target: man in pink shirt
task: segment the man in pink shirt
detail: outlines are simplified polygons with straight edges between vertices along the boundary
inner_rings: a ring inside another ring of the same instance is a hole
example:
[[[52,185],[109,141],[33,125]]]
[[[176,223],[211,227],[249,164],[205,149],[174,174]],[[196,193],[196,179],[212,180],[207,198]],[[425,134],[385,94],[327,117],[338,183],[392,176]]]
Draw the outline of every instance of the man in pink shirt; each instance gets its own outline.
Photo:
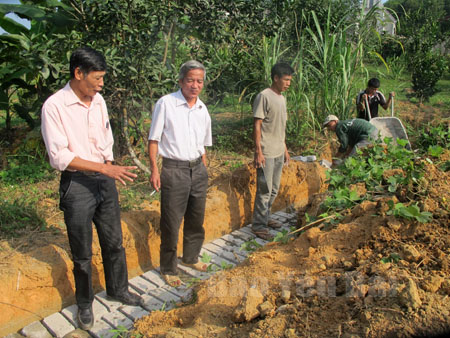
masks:
[[[132,306],[141,305],[141,297],[128,291],[128,277],[125,251],[122,245],[122,234],[117,190],[115,184],[116,179],[125,185],[125,180],[132,181],[137,175],[129,171],[137,168],[133,166],[119,166],[113,164],[113,138],[105,101],[99,93],[102,89],[104,76],[106,72],[106,61],[101,53],[87,46],[74,51],[70,59],[70,80],[65,87],[47,99],[42,108],[42,133],[49,157],[51,165],[62,172],[60,184],[60,207],[63,212],[74,265],[75,293],[78,309],[77,319],[81,329],[87,330],[92,327],[94,320],[92,305],[94,297],[92,282],[92,221],[96,226],[102,253],[107,295],[112,299]]]

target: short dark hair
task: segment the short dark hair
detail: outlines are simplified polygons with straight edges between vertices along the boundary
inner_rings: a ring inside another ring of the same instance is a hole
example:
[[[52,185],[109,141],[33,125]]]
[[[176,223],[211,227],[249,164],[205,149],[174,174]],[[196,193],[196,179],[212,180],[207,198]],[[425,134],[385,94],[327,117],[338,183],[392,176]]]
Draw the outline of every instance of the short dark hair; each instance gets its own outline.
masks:
[[[70,58],[70,74],[71,78],[74,78],[76,68],[79,67],[82,72],[86,75],[92,71],[106,71],[107,65],[104,56],[99,52],[89,47],[82,47],[75,50],[72,54]]]
[[[371,78],[368,82],[368,87],[377,88],[381,87],[380,86],[380,82],[378,78]]]
[[[277,76],[280,78],[286,75],[292,75],[294,72],[294,70],[289,64],[281,62],[274,65],[271,70],[271,79],[274,80],[274,77]]]

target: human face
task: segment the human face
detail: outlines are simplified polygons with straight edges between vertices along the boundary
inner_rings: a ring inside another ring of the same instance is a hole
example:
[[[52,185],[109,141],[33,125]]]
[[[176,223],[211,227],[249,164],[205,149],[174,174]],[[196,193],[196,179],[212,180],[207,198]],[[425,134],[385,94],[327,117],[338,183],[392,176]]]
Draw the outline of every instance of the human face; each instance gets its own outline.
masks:
[[[201,92],[203,88],[204,84],[204,71],[201,69],[193,69],[188,71],[184,78],[178,82],[181,88],[183,95],[189,103],[195,103],[198,96]]]
[[[280,94],[285,91],[290,87],[290,84],[292,79],[292,75],[284,75],[281,77],[275,75],[273,80],[272,89],[279,94]]]
[[[334,121],[330,121],[326,126],[326,128],[327,128],[332,131],[335,131],[336,130],[337,122],[336,120],[332,120]]]
[[[368,95],[372,96],[373,95],[375,94],[378,88],[372,87],[368,87],[366,91]]]
[[[92,71],[85,75],[79,68],[75,68],[75,77],[78,81],[78,86],[79,94],[84,97],[93,97],[97,93],[101,91],[104,85],[104,77],[106,73],[105,71]]]

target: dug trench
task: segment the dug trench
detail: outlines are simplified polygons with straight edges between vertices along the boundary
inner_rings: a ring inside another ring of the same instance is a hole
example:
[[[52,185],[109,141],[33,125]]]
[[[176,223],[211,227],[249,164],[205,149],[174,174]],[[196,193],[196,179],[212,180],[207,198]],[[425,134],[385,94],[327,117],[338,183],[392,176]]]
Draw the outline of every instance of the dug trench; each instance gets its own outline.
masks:
[[[345,217],[335,224],[312,227],[300,235],[283,243],[273,242],[251,254],[242,264],[231,270],[219,272],[207,281],[198,284],[194,303],[165,312],[156,311],[136,322],[135,332],[145,337],[168,337],[172,338],[191,337],[348,337],[448,337],[450,332],[450,231],[449,227],[450,173],[441,171],[434,164],[426,163],[428,194],[420,200],[421,207],[433,214],[433,220],[423,223],[389,215],[390,203],[399,201],[395,195],[380,196],[373,201],[364,201],[344,211]],[[310,204],[298,211],[298,226],[304,226],[307,212],[310,217],[317,216],[325,194],[316,194]],[[355,187],[359,194],[364,194],[364,183]],[[450,152],[446,152],[443,160],[448,160]]]
[[[13,250],[4,246],[0,252],[1,257],[0,272],[0,336],[15,332],[30,323],[41,319],[74,303],[74,282],[72,272],[73,266],[65,233],[45,233],[45,239],[41,238],[39,246],[23,244],[22,248]],[[255,185],[256,177],[254,169],[247,164],[231,173],[213,178],[210,182],[207,196],[205,222],[206,243],[250,223],[253,201],[256,189]],[[142,210],[122,213],[123,242],[127,258],[129,278],[139,275],[146,271],[159,266],[159,257],[160,235],[159,227],[160,209],[159,202],[146,203]],[[289,165],[284,167],[280,191],[272,211],[288,208],[304,208],[310,201],[310,197],[324,189],[325,171],[318,163],[307,163],[291,161]],[[104,287],[102,260],[96,234],[94,235],[93,254],[93,279],[95,291],[101,291]],[[181,236],[177,249],[182,250]],[[40,232],[35,236],[44,236]]]

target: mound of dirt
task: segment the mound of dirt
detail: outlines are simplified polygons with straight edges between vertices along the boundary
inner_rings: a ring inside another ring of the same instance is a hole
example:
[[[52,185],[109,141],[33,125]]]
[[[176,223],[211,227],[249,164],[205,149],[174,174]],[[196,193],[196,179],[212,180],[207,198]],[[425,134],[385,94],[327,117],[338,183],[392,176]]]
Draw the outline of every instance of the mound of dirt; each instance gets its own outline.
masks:
[[[0,336],[13,332],[34,321],[39,320],[75,302],[74,295],[73,265],[70,256],[70,251],[64,231],[46,233],[31,245],[24,243],[13,249],[5,242],[0,243],[0,308],[2,315],[0,319]],[[215,177],[210,183],[207,198],[205,222],[206,243],[251,222],[252,205],[256,189],[256,171],[247,164],[231,173]],[[122,213],[123,244],[126,250],[129,275],[130,279],[159,265],[159,249],[160,243],[159,220],[160,216],[159,202],[143,204],[143,210]],[[284,168],[280,192],[272,211],[280,210],[289,207],[303,207],[309,203],[309,197],[324,189],[325,174],[324,169],[317,163],[305,163],[293,161]],[[94,235],[93,254],[93,281],[96,292],[104,288],[104,276],[100,249],[96,235]],[[182,235],[178,247],[182,253]],[[47,202],[55,204],[56,200]]]
[[[432,222],[423,224],[386,215],[388,201],[396,197],[383,197],[374,202],[366,201],[348,211],[346,216],[340,224],[326,228],[312,228],[286,244],[272,243],[254,253],[242,264],[232,270],[218,273],[209,280],[198,285],[195,304],[182,307],[166,312],[154,312],[135,323],[135,330],[147,337],[395,337],[428,336],[450,331],[450,290],[449,271],[450,256],[449,203],[450,185],[449,174],[440,172],[430,163],[426,180],[432,187],[431,192],[422,203],[434,216]],[[314,215],[322,198],[318,194],[305,211]]]

